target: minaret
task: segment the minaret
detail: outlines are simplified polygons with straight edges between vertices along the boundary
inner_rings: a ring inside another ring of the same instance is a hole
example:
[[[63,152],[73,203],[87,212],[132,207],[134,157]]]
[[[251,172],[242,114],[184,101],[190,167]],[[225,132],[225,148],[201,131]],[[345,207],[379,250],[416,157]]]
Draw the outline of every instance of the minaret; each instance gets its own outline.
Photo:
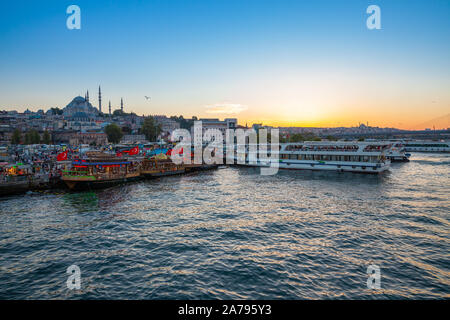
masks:
[[[99,102],[99,112],[101,113],[102,112],[101,107],[101,89],[99,85],[99,98],[98,96]]]
[[[111,116],[111,103],[109,100],[109,116]]]
[[[123,114],[123,98],[121,98],[121,110]]]
[[[89,93],[87,89],[86,97],[86,101],[89,102]]]

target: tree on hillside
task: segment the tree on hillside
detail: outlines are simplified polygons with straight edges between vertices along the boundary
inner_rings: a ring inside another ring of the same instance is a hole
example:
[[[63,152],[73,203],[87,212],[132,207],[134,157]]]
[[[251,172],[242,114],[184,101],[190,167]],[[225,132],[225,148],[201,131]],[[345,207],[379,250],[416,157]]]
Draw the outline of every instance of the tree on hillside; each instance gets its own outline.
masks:
[[[18,143],[19,145],[22,139],[22,135],[20,129],[16,128],[13,133],[11,139],[11,144],[17,145]]]
[[[33,129],[32,131],[31,129],[31,143],[34,144],[39,144],[41,139],[40,140],[40,136],[38,132],[39,131],[37,131]]]
[[[61,115],[63,114],[63,110],[57,107],[56,108],[52,108],[50,109],[54,115]]]
[[[38,132],[34,129],[31,130],[26,132],[25,136],[25,140],[24,143],[27,144],[39,144],[40,142],[40,136]]]
[[[28,131],[25,133],[24,140],[24,144],[28,145],[31,144],[31,135],[30,131]]]
[[[303,135],[299,133],[295,133],[297,134],[292,134],[289,138],[289,142],[298,142],[305,141],[305,139]]]
[[[123,137],[123,133],[120,127],[117,125],[113,123],[114,124],[109,124],[109,125],[105,127],[105,133],[107,134],[108,140],[109,142],[114,143],[119,143],[122,137]]]
[[[33,129],[29,131],[28,131],[25,133],[24,144],[28,145],[31,144],[39,144],[40,142],[40,137],[39,133],[35,130]]]
[[[190,130],[194,123],[194,121],[196,121],[199,119],[195,116],[193,116],[192,119],[186,119],[181,115],[179,116],[172,116],[169,118],[179,123],[181,129],[185,129]]]
[[[302,133],[298,133],[290,135],[291,136],[287,139],[288,141],[289,142],[294,142],[313,141],[321,141],[321,138],[317,137],[314,133],[310,132],[306,132]]]
[[[128,126],[124,126],[123,128],[122,126],[122,132],[125,134],[131,134],[132,129]]]
[[[161,127],[155,120],[152,116],[146,117],[141,128],[141,133],[145,135],[146,139],[149,141],[156,141],[158,136],[162,132]]]
[[[335,137],[331,135],[327,135],[329,136],[326,136],[326,139],[329,141],[335,141],[339,140]]]
[[[51,138],[49,133],[46,129],[43,134],[42,142],[45,144],[50,144],[51,140]]]

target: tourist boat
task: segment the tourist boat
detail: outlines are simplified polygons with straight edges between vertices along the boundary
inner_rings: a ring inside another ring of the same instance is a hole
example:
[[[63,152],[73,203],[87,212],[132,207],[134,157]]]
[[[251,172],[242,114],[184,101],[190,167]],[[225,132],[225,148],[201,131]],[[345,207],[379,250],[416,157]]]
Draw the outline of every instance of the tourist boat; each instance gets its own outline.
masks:
[[[390,161],[386,156],[387,151],[391,148],[392,144],[383,142],[330,142],[314,142],[288,143],[280,144],[278,159],[272,160],[261,160],[247,145],[244,165],[253,166],[272,166],[274,161],[278,161],[278,165],[280,169],[298,169],[321,170],[331,170],[343,172],[380,173],[390,168]],[[237,158],[244,158],[239,153],[239,147],[237,147]],[[267,149],[270,151],[270,145]]]
[[[406,141],[404,142],[405,148],[405,150],[409,152],[415,151],[416,152],[450,152],[450,146],[448,142],[438,141]]]
[[[145,177],[149,178],[150,177],[157,177],[173,175],[181,174],[186,172],[186,167],[183,165],[178,165],[172,162],[170,158],[163,158],[153,157],[149,159],[144,159],[142,162],[141,174]]]
[[[399,142],[393,142],[391,148],[387,151],[386,156],[387,158],[391,160],[391,162],[405,162],[409,161],[409,156],[410,158],[411,154],[406,152],[404,143]]]
[[[0,196],[24,193],[30,190],[30,187],[32,175],[32,170],[31,166],[22,163],[16,164],[11,164],[3,163],[0,167],[0,171],[2,172],[0,184]]]
[[[107,154],[99,152],[88,151],[85,158],[73,160],[71,170],[64,170],[62,173],[62,179],[67,186],[72,190],[77,189],[85,189],[107,187],[116,184],[140,179],[140,169],[141,165],[140,161],[135,161],[125,158],[119,158],[114,155]]]

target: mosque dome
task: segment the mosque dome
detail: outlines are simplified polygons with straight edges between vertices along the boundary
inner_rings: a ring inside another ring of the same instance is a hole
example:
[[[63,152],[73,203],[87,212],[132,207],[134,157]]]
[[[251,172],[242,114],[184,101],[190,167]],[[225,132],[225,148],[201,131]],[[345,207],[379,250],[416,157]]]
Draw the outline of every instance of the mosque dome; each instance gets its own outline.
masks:
[[[75,118],[76,114],[78,116],[76,118],[93,118],[97,116],[99,112],[89,101],[88,94],[85,98],[78,96],[73,99],[63,110],[64,116],[70,118]]]
[[[71,103],[83,103],[87,100],[86,99],[80,96],[78,96],[74,98]]]

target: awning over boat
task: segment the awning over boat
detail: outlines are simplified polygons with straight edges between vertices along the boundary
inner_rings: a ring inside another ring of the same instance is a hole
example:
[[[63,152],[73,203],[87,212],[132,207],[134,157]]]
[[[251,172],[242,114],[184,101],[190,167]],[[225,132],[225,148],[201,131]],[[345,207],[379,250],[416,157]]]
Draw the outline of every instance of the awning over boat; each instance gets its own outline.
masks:
[[[125,162],[97,162],[79,161],[73,161],[72,164],[75,165],[105,165],[103,166],[112,165],[123,165],[129,164],[133,163],[129,161]]]

